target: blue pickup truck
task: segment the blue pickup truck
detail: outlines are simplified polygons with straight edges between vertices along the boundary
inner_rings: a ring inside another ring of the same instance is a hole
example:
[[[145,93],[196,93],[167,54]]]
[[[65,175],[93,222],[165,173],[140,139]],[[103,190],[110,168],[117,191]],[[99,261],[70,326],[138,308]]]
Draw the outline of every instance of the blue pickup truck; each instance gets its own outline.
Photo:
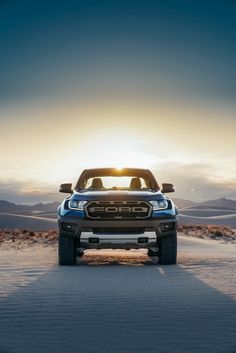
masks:
[[[177,251],[177,227],[178,211],[172,200],[167,197],[166,193],[174,192],[174,186],[168,183],[162,184],[162,189],[149,169],[127,168],[117,169],[113,168],[84,169],[73,190],[71,183],[62,184],[59,191],[70,194],[58,208],[59,244],[59,265],[75,265],[77,257],[81,257],[86,249],[136,249],[145,248],[149,257],[158,257],[158,263],[165,265],[176,263]]]

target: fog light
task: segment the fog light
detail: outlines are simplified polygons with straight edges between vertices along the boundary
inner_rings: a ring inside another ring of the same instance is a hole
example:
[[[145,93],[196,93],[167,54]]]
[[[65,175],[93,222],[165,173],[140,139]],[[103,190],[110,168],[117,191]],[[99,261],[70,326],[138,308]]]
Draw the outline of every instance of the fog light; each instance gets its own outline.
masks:
[[[170,231],[170,230],[174,229],[174,222],[170,222],[168,223],[164,223],[160,224],[160,228],[162,232]]]
[[[76,225],[72,223],[67,223],[63,222],[62,225],[62,229],[66,231],[74,232],[76,229]]]

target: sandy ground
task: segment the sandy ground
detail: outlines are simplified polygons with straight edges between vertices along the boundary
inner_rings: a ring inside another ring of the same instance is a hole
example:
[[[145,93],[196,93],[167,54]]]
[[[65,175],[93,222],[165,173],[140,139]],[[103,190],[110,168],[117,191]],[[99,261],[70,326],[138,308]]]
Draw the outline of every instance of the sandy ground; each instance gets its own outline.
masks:
[[[144,353],[148,352],[173,353],[236,353],[236,286],[236,245],[231,243],[220,243],[219,241],[190,238],[186,236],[179,236],[179,261],[177,266],[160,266],[148,259],[144,251],[139,250],[133,251],[88,251],[76,267],[57,267],[57,250],[55,246],[36,245],[23,250],[7,249],[0,250],[0,353],[73,353],[77,352],[86,353]]]

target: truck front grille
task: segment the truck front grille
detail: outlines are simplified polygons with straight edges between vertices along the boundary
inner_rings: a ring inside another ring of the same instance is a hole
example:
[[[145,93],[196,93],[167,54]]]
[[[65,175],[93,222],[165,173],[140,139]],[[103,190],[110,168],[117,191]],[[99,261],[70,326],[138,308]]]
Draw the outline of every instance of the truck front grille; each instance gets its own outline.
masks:
[[[85,210],[87,217],[95,219],[143,219],[149,217],[151,213],[151,206],[148,202],[142,201],[92,201],[85,205]]]

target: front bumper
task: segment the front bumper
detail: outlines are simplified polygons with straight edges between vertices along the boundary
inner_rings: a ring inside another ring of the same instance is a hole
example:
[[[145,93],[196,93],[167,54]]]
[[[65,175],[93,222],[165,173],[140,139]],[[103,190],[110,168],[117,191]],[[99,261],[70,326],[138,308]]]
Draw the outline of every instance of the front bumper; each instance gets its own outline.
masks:
[[[99,235],[86,232],[82,232],[80,240],[80,248],[85,249],[134,249],[145,248],[149,249],[152,248],[155,252],[156,245],[157,247],[156,240],[157,240],[155,232],[148,232],[144,234],[116,234],[112,233],[98,234]]]
[[[82,219],[71,217],[66,217],[60,216],[58,219],[58,223],[60,231],[67,234],[73,236],[80,237],[82,231],[90,231],[94,229],[102,229],[110,231],[114,230],[114,233],[117,229],[127,231],[127,235],[129,233],[129,229],[142,229],[146,231],[150,230],[155,231],[157,236],[167,235],[171,233],[177,229],[177,218],[176,216],[160,218],[152,218],[140,220],[135,219],[129,220],[95,220],[83,218]],[[63,226],[67,224],[70,225],[70,229],[67,229]],[[165,230],[165,225],[169,224],[171,226],[168,230],[168,226],[167,226]]]

